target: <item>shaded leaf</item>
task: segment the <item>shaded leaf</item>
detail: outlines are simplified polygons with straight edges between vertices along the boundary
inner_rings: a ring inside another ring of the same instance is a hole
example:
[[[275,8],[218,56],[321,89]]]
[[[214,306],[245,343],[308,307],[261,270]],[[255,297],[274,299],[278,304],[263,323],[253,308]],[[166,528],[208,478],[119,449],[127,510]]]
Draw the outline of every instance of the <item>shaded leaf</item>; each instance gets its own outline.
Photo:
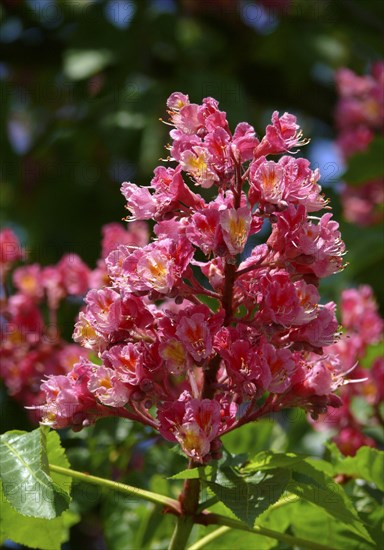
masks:
[[[360,536],[370,542],[373,542],[357,513],[351,501],[345,492],[342,486],[338,484],[329,476],[322,471],[318,470],[308,463],[303,462],[295,465],[292,474],[292,479],[288,486],[288,490],[303,499],[325,510],[331,516],[347,525]]]
[[[291,518],[291,530],[295,536],[318,542],[335,549],[362,550],[374,549],[374,545],[364,537],[364,539],[350,529],[347,525],[328,515],[325,510],[318,507],[312,506],[304,501],[299,501],[286,508],[287,513],[289,513]]]
[[[335,444],[331,443],[328,447],[331,451],[334,465],[334,470],[336,474],[345,474],[357,479],[363,479],[376,485],[380,490],[384,491],[384,452],[367,446],[360,447],[355,456],[344,457],[338,450]]]
[[[290,480],[290,470],[276,469],[265,472],[258,472],[250,476],[239,476],[233,469],[218,470],[215,482],[206,481],[207,485],[213,492],[240,520],[245,522],[248,526],[253,527],[256,518],[272,504],[278,500],[287,486]]]

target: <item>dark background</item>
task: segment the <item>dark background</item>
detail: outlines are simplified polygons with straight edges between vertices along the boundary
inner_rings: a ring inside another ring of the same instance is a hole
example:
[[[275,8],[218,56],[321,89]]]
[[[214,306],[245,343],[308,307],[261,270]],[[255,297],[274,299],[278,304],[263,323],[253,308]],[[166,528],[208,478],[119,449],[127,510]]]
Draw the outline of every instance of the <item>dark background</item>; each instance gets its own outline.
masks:
[[[168,127],[159,122],[159,117],[166,117],[165,102],[171,91],[187,92],[195,103],[209,95],[218,98],[232,125],[246,119],[262,132],[273,110],[290,111],[297,115],[306,135],[313,140],[303,151],[320,168],[327,194],[332,194],[344,169],[332,143],[335,137],[334,112],[337,97],[334,81],[334,70],[344,65],[360,73],[368,71],[372,63],[382,57],[384,2],[380,0],[265,0],[259,2],[228,0],[2,0],[0,35],[0,78],[2,143],[1,178],[1,225],[12,225],[30,252],[30,259],[44,264],[57,262],[64,252],[75,251],[92,267],[99,255],[101,224],[119,220],[125,215],[124,200],[118,191],[122,181],[130,180],[147,186],[153,169],[165,155]],[[362,230],[346,225],[344,236],[351,252],[348,258],[352,267],[328,284],[337,290],[350,282],[369,281],[380,294],[378,272],[382,245],[380,228]],[[332,204],[339,218],[339,204],[336,196]]]

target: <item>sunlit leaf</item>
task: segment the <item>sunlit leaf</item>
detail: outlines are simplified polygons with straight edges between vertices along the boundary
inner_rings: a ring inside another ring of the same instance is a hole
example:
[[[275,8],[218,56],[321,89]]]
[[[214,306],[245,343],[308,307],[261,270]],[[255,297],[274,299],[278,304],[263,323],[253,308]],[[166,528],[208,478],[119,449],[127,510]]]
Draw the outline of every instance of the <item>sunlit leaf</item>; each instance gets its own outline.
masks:
[[[49,476],[46,448],[46,433],[39,429],[32,432],[11,431],[0,436],[0,444],[1,478],[5,497],[14,509],[24,515],[39,518],[52,519],[60,515],[69,506],[69,491],[64,489]],[[50,443],[51,452],[58,453],[54,448],[53,439]]]

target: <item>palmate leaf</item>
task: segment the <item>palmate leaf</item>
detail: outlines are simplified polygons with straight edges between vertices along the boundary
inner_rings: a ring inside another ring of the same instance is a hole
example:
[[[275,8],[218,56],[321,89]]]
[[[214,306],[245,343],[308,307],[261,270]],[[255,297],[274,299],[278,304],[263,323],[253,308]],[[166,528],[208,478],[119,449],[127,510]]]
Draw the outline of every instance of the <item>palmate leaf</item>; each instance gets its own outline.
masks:
[[[280,498],[290,481],[291,477],[290,471],[278,468],[270,470],[267,472],[257,472],[252,475],[246,476],[238,475],[233,469],[225,468],[217,472],[215,481],[206,481],[208,486],[222,503],[223,502],[240,520],[246,523],[249,527],[253,527],[256,518]]]
[[[260,470],[268,471],[272,467],[289,468],[292,477],[288,485],[287,490],[314,505],[323,509],[329,515],[347,525],[360,536],[371,542],[370,537],[348,496],[341,485],[337,484],[332,477],[333,473],[338,473],[330,463],[309,459],[304,455],[298,455],[294,453],[274,453],[270,451],[258,453],[242,471],[249,472]],[[330,468],[324,468],[327,464]]]
[[[304,461],[307,457],[307,455],[300,455],[293,453],[275,453],[271,451],[262,451],[255,456],[242,470],[244,472],[248,472],[280,468],[294,468],[295,465]]]
[[[47,432],[43,429],[37,429],[32,432],[10,431],[0,436],[0,449],[1,477],[4,495],[8,502],[16,511],[25,516],[37,518],[52,519],[60,515],[69,506],[69,486],[63,489],[64,481],[57,478],[53,480],[49,474],[47,451]],[[54,436],[50,436],[50,449],[59,459],[59,451],[55,450]]]
[[[345,492],[342,486],[336,483],[331,476],[322,471],[318,470],[310,464],[302,461],[294,466],[292,472],[292,479],[287,489],[298,496],[302,499],[315,505],[323,509],[332,517],[342,522],[361,537],[370,542],[372,542],[371,538],[358,515],[351,501]]]
[[[375,544],[360,536],[349,528],[345,523],[339,521],[333,517],[329,516],[324,509],[314,506],[304,500],[300,500],[285,508],[286,514],[290,516],[290,529],[295,536],[304,538],[311,541],[320,542],[327,547],[339,550],[343,549],[354,550],[374,550]]]

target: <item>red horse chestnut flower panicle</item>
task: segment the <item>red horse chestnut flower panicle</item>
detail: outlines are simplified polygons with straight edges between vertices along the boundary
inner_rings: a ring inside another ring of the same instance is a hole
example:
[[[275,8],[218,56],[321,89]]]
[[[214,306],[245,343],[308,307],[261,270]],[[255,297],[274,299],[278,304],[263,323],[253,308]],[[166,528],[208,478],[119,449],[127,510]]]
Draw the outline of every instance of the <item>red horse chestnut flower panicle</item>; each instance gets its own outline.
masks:
[[[191,103],[187,95],[175,91],[168,100],[172,142],[169,146],[171,167],[157,166],[149,187],[140,187],[130,182],[122,183],[122,190],[132,225],[152,218],[155,222],[153,241],[132,244],[123,237],[105,260],[109,282],[103,287],[89,291],[75,328],[74,340],[99,356],[100,365],[82,360],[66,378],[51,378],[42,386],[48,398],[42,409],[45,422],[55,427],[71,426],[78,429],[108,414],[135,420],[156,429],[169,441],[177,442],[194,463],[203,463],[220,456],[220,436],[267,413],[298,405],[315,416],[342,403],[333,392],[343,381],[344,370],[325,348],[337,340],[339,328],[333,303],[321,305],[318,287],[320,279],[343,269],[344,246],[338,228],[330,213],[313,215],[328,205],[319,185],[320,172],[311,170],[308,160],[288,156],[305,142],[294,115],[274,113],[263,138],[258,139],[251,125],[242,121],[232,134],[224,112],[220,111],[216,100],[207,97],[200,105]],[[268,156],[283,153],[279,161]],[[207,187],[212,200],[203,197]],[[64,406],[67,394],[69,407]]]
[[[148,242],[149,236],[147,224],[140,221],[131,223],[128,230],[116,222],[102,227],[102,252],[96,269],[92,272],[77,254],[67,254],[55,265],[43,267],[37,263],[18,266],[19,260],[25,260],[25,255],[16,236],[10,229],[5,229],[0,232],[0,265],[2,269],[1,308],[0,375],[10,396],[29,408],[29,413],[33,421],[38,420],[39,413],[34,407],[41,405],[45,398],[45,393],[40,388],[41,382],[46,376],[67,374],[80,359],[89,357],[87,349],[101,351],[107,347],[108,329],[114,330],[114,339],[122,339],[121,331],[132,325],[132,321],[128,321],[129,312],[138,310],[133,298],[123,301],[121,307],[116,304],[114,319],[111,310],[110,325],[102,329],[103,319],[100,317],[88,319],[84,312],[80,312],[79,319],[76,329],[78,340],[82,342],[83,347],[67,342],[60,337],[60,306],[68,297],[80,304],[80,300],[89,288],[98,288],[110,284],[105,259],[119,244],[131,247],[145,246]],[[148,316],[152,319],[152,315],[148,311],[146,315],[141,315],[141,322],[145,323]],[[117,319],[119,311],[124,317],[124,322],[120,323],[121,318]],[[100,315],[100,306],[96,310]]]
[[[371,288],[366,285],[355,288],[346,289],[342,293],[340,303],[341,316],[344,332],[338,341],[324,348],[324,351],[332,362],[336,380],[337,373],[343,374],[346,383],[340,388],[339,394],[343,405],[330,415],[322,415],[313,425],[317,430],[330,429],[334,441],[343,453],[349,455],[354,455],[361,445],[377,446],[377,441],[365,433],[368,427],[373,434],[383,421],[380,405],[384,398],[384,357],[382,351],[382,344],[384,336],[384,322],[379,314],[377,305]],[[367,354],[372,345],[371,352],[376,349],[379,353],[371,362],[370,368],[362,368],[361,361],[367,362]],[[355,406],[364,398],[366,408],[364,422],[358,413],[359,409]]]
[[[345,68],[339,69],[336,73],[336,84],[339,95],[335,116],[338,132],[337,143],[346,161],[353,155],[367,150],[375,139],[382,139],[384,132],[384,96],[383,92],[384,84],[384,61],[380,60],[372,66],[371,74],[360,76]],[[376,177],[358,185],[350,185],[347,180],[341,194],[344,218],[348,221],[363,226],[372,225],[383,221],[384,185],[383,177]]]

